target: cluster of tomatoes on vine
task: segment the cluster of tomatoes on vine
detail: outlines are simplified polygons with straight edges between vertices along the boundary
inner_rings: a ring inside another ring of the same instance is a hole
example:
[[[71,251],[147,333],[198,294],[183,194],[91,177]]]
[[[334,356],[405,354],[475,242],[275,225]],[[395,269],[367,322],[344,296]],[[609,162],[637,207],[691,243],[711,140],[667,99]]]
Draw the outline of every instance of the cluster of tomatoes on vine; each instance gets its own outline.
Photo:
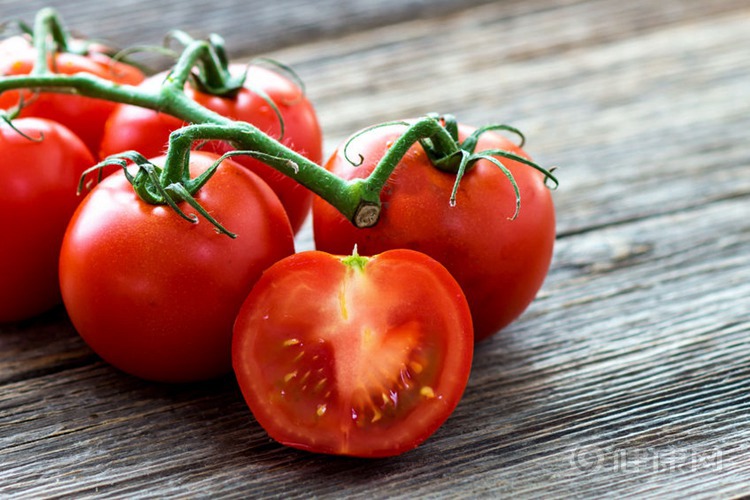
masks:
[[[521,148],[523,136],[509,126],[470,127],[442,115],[375,125],[353,135],[324,161],[322,133],[314,108],[300,84],[285,71],[229,63],[217,36],[212,38],[183,81],[174,84],[175,70],[148,76],[106,47],[69,36],[54,11],[44,10],[33,28],[0,42],[0,108],[6,110],[0,133],[0,221],[8,238],[0,247],[0,323],[24,321],[62,303],[76,331],[99,356],[120,370],[148,380],[185,383],[234,373],[254,417],[276,441],[315,452],[361,456],[392,456],[410,450],[428,438],[452,413],[467,386],[475,344],[513,322],[533,300],[548,272],[555,236],[555,214],[547,182],[555,177],[532,162]],[[295,253],[295,235],[310,216],[317,250]],[[178,150],[178,138],[209,129],[208,140],[190,141],[186,151]],[[191,111],[161,106],[176,95],[189,98]],[[258,132],[262,135],[255,151],[236,150]],[[503,130],[521,137],[521,145],[504,136]],[[185,162],[182,172],[166,166]]]

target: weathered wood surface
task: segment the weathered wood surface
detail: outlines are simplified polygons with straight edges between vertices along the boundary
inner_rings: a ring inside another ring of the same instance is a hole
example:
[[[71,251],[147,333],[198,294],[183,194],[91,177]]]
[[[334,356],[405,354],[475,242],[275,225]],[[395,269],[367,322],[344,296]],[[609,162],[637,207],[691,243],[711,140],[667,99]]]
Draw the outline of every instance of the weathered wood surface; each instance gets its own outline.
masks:
[[[167,386],[135,380],[105,365],[80,341],[60,310],[24,324],[0,327],[0,496],[16,497],[334,497],[599,497],[606,496],[730,498],[750,491],[750,51],[750,4],[743,0],[634,0],[454,2],[214,2],[216,10],[184,1],[110,3],[73,0],[57,3],[67,22],[98,37],[110,34],[122,45],[139,36],[155,41],[171,27],[225,33],[238,59],[264,53],[292,65],[302,75],[323,122],[328,149],[362,125],[435,111],[449,112],[475,124],[503,121],[519,126],[529,136],[528,151],[544,165],[558,165],[562,186],[555,194],[559,232],[555,258],[546,285],[528,312],[504,332],[478,346],[471,380],[464,399],[448,422],[421,447],[398,458],[370,461],[313,456],[271,443],[249,414],[231,378],[193,386]],[[0,2],[0,12],[29,18],[42,3]],[[309,227],[300,239],[300,248],[311,247]]]

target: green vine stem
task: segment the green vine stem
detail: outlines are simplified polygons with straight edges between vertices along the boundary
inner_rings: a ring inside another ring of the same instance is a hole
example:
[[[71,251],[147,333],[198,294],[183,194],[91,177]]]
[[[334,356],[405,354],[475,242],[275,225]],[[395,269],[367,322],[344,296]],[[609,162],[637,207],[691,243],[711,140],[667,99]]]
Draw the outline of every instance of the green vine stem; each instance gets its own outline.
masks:
[[[199,67],[213,76],[228,76],[221,67],[227,62],[222,46],[216,46],[210,41],[181,38],[186,44],[173,69],[158,90],[117,84],[88,74],[63,75],[54,73],[47,67],[48,41],[52,36],[57,52],[65,47],[67,35],[54,10],[44,8],[36,18],[34,40],[39,54],[38,63],[31,74],[0,77],[0,92],[25,88],[48,92],[73,93],[148,108],[172,115],[191,124],[171,134],[164,166],[149,166],[147,161],[136,154],[120,155],[99,165],[115,163],[125,166],[125,159],[136,159],[144,175],[129,178],[141,197],[147,202],[168,204],[175,209],[173,193],[180,200],[189,201],[206,179],[195,183],[189,178],[188,163],[191,147],[195,141],[222,140],[230,143],[238,150],[227,155],[246,154],[253,156],[292,178],[326,200],[359,228],[370,227],[377,223],[381,211],[380,194],[386,182],[410,147],[419,141],[437,167],[457,173],[456,189],[464,171],[480,158],[489,159],[504,170],[515,187],[512,176],[495,156],[511,158],[541,170],[547,179],[557,180],[550,173],[526,159],[505,151],[473,153],[476,136],[461,145],[457,140],[453,118],[430,115],[411,123],[381,160],[368,178],[345,181],[267,135],[249,123],[230,120],[199,105],[185,94],[184,86],[194,68]],[[220,231],[231,236],[217,221],[210,220]],[[189,220],[196,220],[179,212]],[[495,127],[515,130],[504,126]]]

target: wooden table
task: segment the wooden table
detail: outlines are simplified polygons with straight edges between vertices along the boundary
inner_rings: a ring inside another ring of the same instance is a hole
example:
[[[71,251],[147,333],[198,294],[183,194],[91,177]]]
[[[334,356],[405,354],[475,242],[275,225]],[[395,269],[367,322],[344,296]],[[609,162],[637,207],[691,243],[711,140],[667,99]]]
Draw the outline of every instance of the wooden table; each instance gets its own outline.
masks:
[[[233,58],[269,55],[294,67],[303,78],[324,126],[327,150],[361,126],[435,111],[454,114],[467,123],[508,122],[528,135],[527,149],[542,165],[557,165],[561,186],[554,194],[559,220],[555,258],[545,286],[529,310],[508,329],[476,347],[475,363],[466,395],[448,422],[420,448],[396,458],[373,461],[316,456],[284,448],[270,441],[251,416],[231,378],[190,386],[159,385],[128,377],[100,361],[78,337],[61,309],[23,324],[0,326],[0,497],[398,497],[695,497],[728,498],[750,491],[750,4],[745,0],[509,0],[493,2],[419,1],[239,1],[133,0],[116,4],[90,0],[51,0],[72,28],[125,45],[159,42],[169,28],[182,28],[199,37],[212,31],[225,35]],[[1,0],[0,15],[30,20],[43,3]],[[312,247],[309,225],[299,238],[298,249]]]

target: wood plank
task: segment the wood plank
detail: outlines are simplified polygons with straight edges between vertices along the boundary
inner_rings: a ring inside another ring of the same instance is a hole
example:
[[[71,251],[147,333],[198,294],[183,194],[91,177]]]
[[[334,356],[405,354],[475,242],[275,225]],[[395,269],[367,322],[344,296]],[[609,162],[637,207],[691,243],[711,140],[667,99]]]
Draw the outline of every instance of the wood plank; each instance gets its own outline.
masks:
[[[556,193],[562,234],[613,222],[690,208],[717,198],[743,196],[749,192],[748,151],[741,145],[750,117],[744,106],[726,104],[750,102],[750,64],[742,47],[750,45],[750,8],[746,2],[677,2],[686,8],[677,19],[668,15],[675,7],[654,8],[649,0],[639,0],[619,5],[608,2],[594,2],[562,10],[531,10],[527,18],[508,18],[502,4],[493,4],[448,19],[389,27],[345,38],[279,52],[278,58],[298,69],[320,114],[329,151],[360,127],[435,112],[454,113],[463,121],[480,125],[497,122],[514,124],[528,135],[527,151],[545,166],[558,165],[563,188]]]
[[[200,39],[216,32],[225,38],[229,52],[236,57],[261,54],[285,46],[304,43],[324,38],[332,38],[410,19],[429,19],[490,2],[492,0],[431,0],[427,2],[416,0],[379,0],[375,2],[367,0],[318,0],[311,2],[302,0],[266,1],[216,0],[200,3],[181,0],[130,0],[112,3],[92,0],[34,0],[23,2],[12,0],[0,0],[0,12],[4,19],[22,19],[31,24],[38,9],[49,6],[57,9],[69,26],[88,36],[105,38],[121,48],[137,44],[160,44],[169,30],[181,29]],[[155,62],[164,63],[162,59],[151,59]]]
[[[328,495],[343,491],[366,494],[377,491],[427,495],[458,487],[467,494],[524,492],[530,494],[576,493],[669,494],[674,484],[685,483],[681,493],[739,492],[738,481],[750,481],[750,467],[744,459],[744,437],[750,424],[750,345],[745,341],[750,330],[750,312],[743,306],[750,291],[750,220],[738,209],[743,200],[730,200],[678,215],[665,215],[563,239],[545,293],[524,318],[500,336],[480,345],[467,394],[447,424],[422,447],[401,457],[383,461],[374,469],[369,461],[324,458],[288,450],[270,442],[249,415],[231,379],[183,387],[147,383],[123,375],[100,363],[4,385],[0,401],[0,446],[4,467],[0,491],[57,494],[158,494],[166,488],[178,495],[198,490],[241,494],[252,490],[264,494]],[[620,250],[579,251],[605,241],[615,248],[648,246],[623,260]],[[672,226],[698,219],[687,232],[669,231]],[[731,236],[715,239],[717,229],[735,228]],[[694,478],[711,477],[710,490]],[[374,490],[386,484],[399,490]],[[426,482],[422,477],[439,477],[440,481]]]
[[[464,399],[447,424],[423,446],[401,457],[376,462],[315,456],[279,447],[268,439],[249,414],[231,378],[186,387],[151,384],[121,374],[94,357],[57,311],[19,327],[0,326],[0,496],[271,496],[295,497],[544,496],[730,497],[745,492],[750,476],[746,445],[750,423],[750,311],[746,305],[750,290],[750,150],[747,145],[750,62],[747,58],[749,6],[742,1],[609,1],[498,2],[451,16],[416,20],[275,51],[273,55],[298,69],[321,113],[329,148],[362,125],[436,110],[455,113],[469,122],[509,121],[529,134],[529,151],[544,164],[559,164],[563,185],[556,194],[560,232],[553,265],[544,289],[529,311],[505,332],[477,347],[472,377]],[[310,245],[309,226],[300,245]]]

